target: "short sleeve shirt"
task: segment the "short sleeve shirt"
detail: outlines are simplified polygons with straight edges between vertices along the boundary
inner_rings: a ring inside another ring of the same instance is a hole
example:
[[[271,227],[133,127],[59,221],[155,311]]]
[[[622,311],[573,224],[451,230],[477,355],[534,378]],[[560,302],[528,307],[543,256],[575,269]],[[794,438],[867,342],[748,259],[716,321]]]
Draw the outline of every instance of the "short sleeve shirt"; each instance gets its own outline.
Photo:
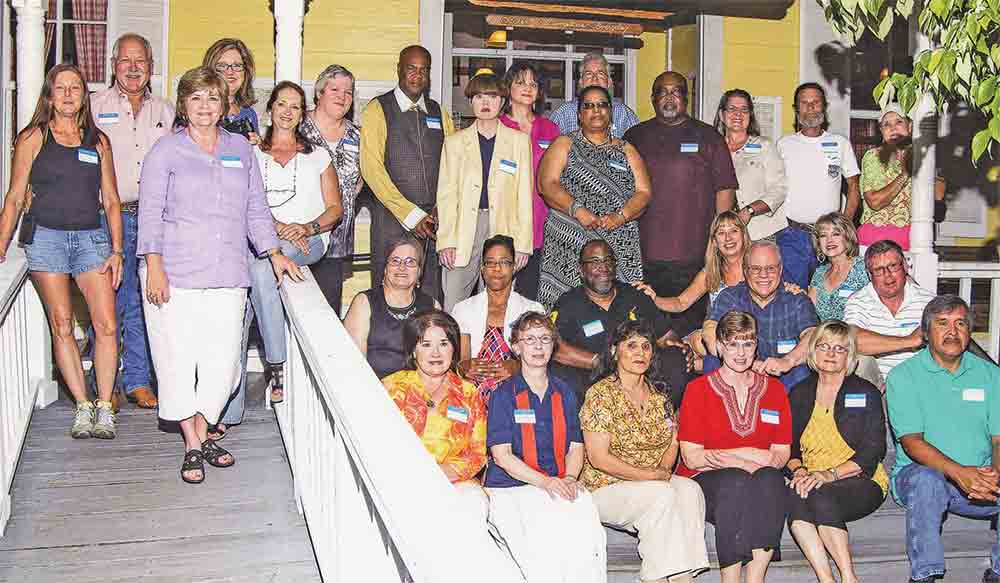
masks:
[[[864,198],[861,225],[908,227],[911,222],[910,218],[912,181],[908,180],[904,186],[887,206],[878,210],[874,210],[869,207],[867,202]],[[894,155],[887,165],[883,165],[878,156],[878,147],[867,150],[862,160],[861,185],[861,193],[874,191],[882,189],[902,173],[902,164]]]
[[[788,188],[785,206],[786,217],[802,223],[814,223],[821,215],[841,210],[841,190],[842,178],[850,178],[860,173],[853,149],[848,139],[840,135],[823,132],[819,137],[811,137],[798,133],[785,136],[778,141],[778,149],[784,159]]]
[[[566,454],[571,443],[584,443],[578,417],[576,395],[570,384],[555,376],[549,376],[549,386],[542,400],[529,388],[523,376],[519,373],[499,385],[490,395],[487,424],[487,448],[502,444],[510,444],[514,456],[523,460],[525,454],[522,433],[522,423],[528,422],[529,416],[515,414],[517,396],[527,391],[530,408],[534,415],[533,422],[536,450],[536,458],[540,469],[548,476],[558,476],[558,470],[555,457],[553,431],[554,426],[553,411],[553,394],[560,394],[566,432]],[[492,463],[488,466],[485,478],[485,487],[514,487],[526,484],[512,477],[497,464]]]
[[[924,308],[936,296],[912,281],[905,283],[903,303],[894,315],[884,304],[871,283],[851,295],[844,308],[844,321],[848,324],[883,335],[899,337],[906,336],[915,330],[920,324]],[[913,356],[914,352],[902,351],[878,356],[877,361],[882,374],[885,378],[894,367]]]
[[[651,470],[659,465],[662,457],[673,441],[676,424],[675,414],[668,398],[660,392],[652,392],[644,410],[640,412],[629,402],[619,382],[611,377],[606,377],[589,388],[580,415],[580,423],[583,431],[609,434],[611,441],[609,450],[612,455],[633,466]],[[591,491],[621,481],[621,479],[597,469],[586,459],[581,476],[582,483]]]
[[[649,261],[696,261],[703,258],[711,223],[716,213],[716,193],[721,190],[738,189],[739,186],[731,155],[722,137],[713,127],[692,118],[676,126],[668,126],[652,118],[627,131],[624,139],[637,148],[645,163],[651,179],[652,198],[640,221],[641,247],[643,259]]]
[[[717,322],[727,313],[734,310],[750,313],[757,321],[757,357],[762,360],[774,356],[781,356],[791,351],[798,343],[800,334],[808,328],[816,326],[818,322],[814,307],[807,295],[788,293],[781,284],[774,298],[763,309],[752,299],[749,288],[745,282],[722,290],[712,305],[708,319]]]
[[[953,373],[941,367],[926,347],[910,359],[894,368],[887,378],[887,402],[890,425],[899,445],[901,436],[920,433],[928,443],[959,464],[973,466],[989,466],[992,458],[991,436],[1000,436],[1000,368],[968,352],[964,354],[957,370]],[[915,463],[901,446],[897,445],[895,464],[892,471],[893,489],[896,476],[902,468]]]
[[[843,319],[846,303],[853,293],[865,287],[871,281],[866,270],[863,257],[859,256],[854,259],[851,269],[846,279],[834,290],[828,291],[824,280],[831,267],[831,263],[825,263],[819,266],[813,276],[809,286],[816,290],[816,311],[820,321],[826,321],[832,319]]]

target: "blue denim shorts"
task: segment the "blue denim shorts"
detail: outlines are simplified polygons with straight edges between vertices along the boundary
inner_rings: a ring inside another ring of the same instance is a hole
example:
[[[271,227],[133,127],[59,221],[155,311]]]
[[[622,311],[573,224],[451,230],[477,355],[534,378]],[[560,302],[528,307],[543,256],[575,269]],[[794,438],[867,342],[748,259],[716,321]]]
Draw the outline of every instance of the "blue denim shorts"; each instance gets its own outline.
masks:
[[[65,273],[75,276],[98,268],[107,260],[111,253],[110,238],[104,229],[82,230],[78,231],[51,229],[38,225],[32,243],[24,247],[29,271]]]

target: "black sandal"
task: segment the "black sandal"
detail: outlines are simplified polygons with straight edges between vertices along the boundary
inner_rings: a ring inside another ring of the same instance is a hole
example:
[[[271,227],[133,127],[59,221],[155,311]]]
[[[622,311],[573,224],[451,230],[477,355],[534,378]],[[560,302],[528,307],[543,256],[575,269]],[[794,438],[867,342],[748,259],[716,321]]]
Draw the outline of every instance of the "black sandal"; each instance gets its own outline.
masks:
[[[181,470],[181,477],[184,482],[192,484],[199,484],[203,482],[205,477],[204,458],[203,452],[197,449],[193,449],[186,452],[184,458]],[[185,472],[200,471],[202,476],[197,479],[193,479],[186,476]]]
[[[216,441],[220,441],[224,439],[227,435],[229,431],[229,427],[223,430],[219,429],[221,424],[217,424],[210,427],[208,431],[208,436],[210,440]]]
[[[269,365],[270,387],[270,400],[273,405],[284,401],[283,370],[283,363],[279,364],[273,364]]]
[[[231,453],[219,446],[212,439],[208,439],[202,443],[202,450],[205,460],[214,467],[223,468],[231,466],[236,462]],[[219,461],[227,455],[231,457],[228,462]]]

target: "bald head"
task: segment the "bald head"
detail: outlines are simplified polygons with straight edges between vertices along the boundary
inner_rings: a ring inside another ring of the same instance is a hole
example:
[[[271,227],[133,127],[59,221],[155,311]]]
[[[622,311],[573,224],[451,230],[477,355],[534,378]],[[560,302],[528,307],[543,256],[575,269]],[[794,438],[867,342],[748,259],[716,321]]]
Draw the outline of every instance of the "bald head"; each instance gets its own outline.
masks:
[[[687,79],[679,73],[671,71],[664,71],[654,81],[651,93],[651,99],[653,107],[656,112],[658,121],[670,125],[675,125],[684,121],[687,117],[687,100],[688,90]]]
[[[412,45],[403,49],[400,53],[397,67],[398,83],[399,87],[410,100],[416,102],[428,90],[430,83],[431,56],[428,50],[419,45]]]

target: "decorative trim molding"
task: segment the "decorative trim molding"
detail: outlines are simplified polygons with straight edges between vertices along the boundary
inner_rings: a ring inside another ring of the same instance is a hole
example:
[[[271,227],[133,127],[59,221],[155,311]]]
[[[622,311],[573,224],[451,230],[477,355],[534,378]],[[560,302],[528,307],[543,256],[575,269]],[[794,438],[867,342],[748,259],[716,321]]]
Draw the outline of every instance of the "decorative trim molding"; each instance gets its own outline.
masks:
[[[643,26],[639,24],[577,19],[500,14],[488,14],[485,21],[491,26],[551,30],[598,33],[617,35],[630,35],[637,36],[643,33]]]

